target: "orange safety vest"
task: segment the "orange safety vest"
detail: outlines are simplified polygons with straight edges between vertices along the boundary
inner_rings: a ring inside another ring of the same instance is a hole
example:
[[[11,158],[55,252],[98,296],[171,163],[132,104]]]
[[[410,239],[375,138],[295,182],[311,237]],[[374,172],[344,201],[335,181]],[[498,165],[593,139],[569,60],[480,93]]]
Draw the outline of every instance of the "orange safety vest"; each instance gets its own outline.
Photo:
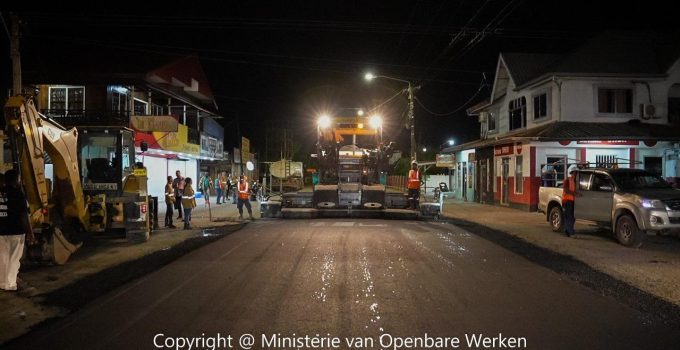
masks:
[[[241,199],[248,199],[250,195],[249,190],[249,186],[247,182],[245,180],[243,183],[239,183],[238,188],[238,198]]]
[[[575,181],[572,177],[568,177],[564,182],[563,188],[562,201],[575,201],[575,196],[576,190]]]
[[[420,171],[411,169],[409,172],[408,180],[408,184],[407,185],[408,189],[420,189],[420,185],[419,172]]]

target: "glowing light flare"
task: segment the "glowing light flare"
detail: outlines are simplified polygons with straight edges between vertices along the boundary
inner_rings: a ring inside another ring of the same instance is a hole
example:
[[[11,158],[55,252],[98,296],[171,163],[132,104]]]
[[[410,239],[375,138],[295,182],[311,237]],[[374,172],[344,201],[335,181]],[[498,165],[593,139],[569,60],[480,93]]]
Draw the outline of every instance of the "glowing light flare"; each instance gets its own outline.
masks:
[[[322,115],[318,118],[317,123],[318,127],[324,129],[329,128],[331,125],[331,118],[327,115]]]
[[[369,118],[369,124],[373,129],[377,129],[381,127],[383,121],[381,117],[377,115],[374,115]]]

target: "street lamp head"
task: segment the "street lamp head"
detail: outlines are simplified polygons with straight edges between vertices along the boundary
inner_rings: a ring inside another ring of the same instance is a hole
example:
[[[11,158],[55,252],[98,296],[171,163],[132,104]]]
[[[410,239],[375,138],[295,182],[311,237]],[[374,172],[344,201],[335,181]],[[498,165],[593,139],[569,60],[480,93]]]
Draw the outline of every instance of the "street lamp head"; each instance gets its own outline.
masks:
[[[425,147],[423,147],[422,150],[423,152],[427,152],[427,148]]]
[[[369,118],[369,126],[370,124],[371,128],[376,129],[380,128],[382,125],[382,118],[378,115],[374,115]]]
[[[318,127],[322,129],[326,129],[326,128],[330,127],[331,123],[331,118],[327,115],[322,115],[318,118],[317,123]]]
[[[372,81],[376,76],[374,74],[370,73],[366,73],[364,77],[366,81]]]
[[[449,146],[453,146],[455,143],[456,142],[452,139],[449,139],[447,142]]]

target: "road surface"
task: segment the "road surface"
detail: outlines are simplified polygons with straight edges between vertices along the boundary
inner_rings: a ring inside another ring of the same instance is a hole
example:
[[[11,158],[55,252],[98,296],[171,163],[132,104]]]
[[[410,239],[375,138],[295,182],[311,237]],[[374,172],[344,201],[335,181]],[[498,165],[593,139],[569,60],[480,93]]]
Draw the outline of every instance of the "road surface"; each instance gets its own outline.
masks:
[[[285,341],[297,342],[303,348],[314,348],[310,339],[332,345],[336,336],[342,349],[350,348],[347,341],[358,337],[366,349],[405,348],[408,341],[413,341],[411,348],[428,348],[428,340],[446,342],[446,347],[466,349],[471,339],[482,334],[493,348],[558,349],[671,349],[679,344],[680,331],[650,320],[649,316],[532,262],[474,234],[449,224],[407,221],[330,219],[326,220],[259,220],[216,242],[192,252],[155,272],[112,291],[68,317],[40,328],[9,344],[9,348],[58,349],[128,349],[187,348],[192,340],[192,348],[242,348],[238,342],[245,333],[255,336],[252,348],[286,348]],[[484,348],[480,342],[475,348]]]

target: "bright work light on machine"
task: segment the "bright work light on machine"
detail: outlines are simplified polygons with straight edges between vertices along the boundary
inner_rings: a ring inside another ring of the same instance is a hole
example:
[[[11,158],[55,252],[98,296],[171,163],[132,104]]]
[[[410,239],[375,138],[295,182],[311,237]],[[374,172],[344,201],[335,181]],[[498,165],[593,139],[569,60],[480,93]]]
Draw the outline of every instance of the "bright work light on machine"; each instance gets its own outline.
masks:
[[[382,125],[382,119],[381,117],[377,115],[374,115],[370,117],[369,122],[370,126],[375,129],[377,129],[381,127]]]
[[[331,126],[331,118],[327,115],[323,115],[321,116],[320,116],[317,122],[318,127],[323,129],[327,128]]]

